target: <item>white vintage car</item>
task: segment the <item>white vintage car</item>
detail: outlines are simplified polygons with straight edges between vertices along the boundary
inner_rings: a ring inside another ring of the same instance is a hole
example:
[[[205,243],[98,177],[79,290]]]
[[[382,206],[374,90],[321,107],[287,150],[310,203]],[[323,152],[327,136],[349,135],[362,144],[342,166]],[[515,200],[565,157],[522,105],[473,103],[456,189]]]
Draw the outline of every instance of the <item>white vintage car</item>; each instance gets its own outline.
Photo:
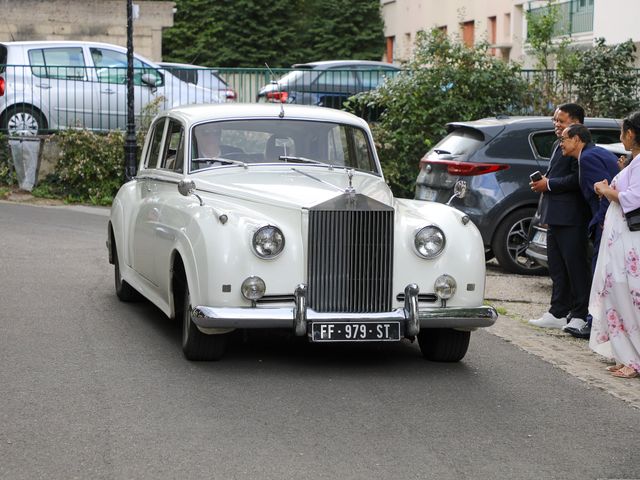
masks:
[[[122,186],[113,203],[108,228],[109,261],[115,266],[116,295],[125,302],[143,295],[171,318],[181,319],[183,352],[188,360],[217,360],[223,355],[231,332],[236,329],[285,329],[312,342],[386,342],[417,338],[424,357],[436,361],[459,361],[467,352],[471,330],[492,325],[498,316],[494,308],[483,304],[485,269],[483,242],[477,229],[465,214],[447,205],[394,198],[384,179],[370,131],[363,119],[334,109],[288,105],[225,104],[184,106],[161,113],[150,126],[136,178]]]

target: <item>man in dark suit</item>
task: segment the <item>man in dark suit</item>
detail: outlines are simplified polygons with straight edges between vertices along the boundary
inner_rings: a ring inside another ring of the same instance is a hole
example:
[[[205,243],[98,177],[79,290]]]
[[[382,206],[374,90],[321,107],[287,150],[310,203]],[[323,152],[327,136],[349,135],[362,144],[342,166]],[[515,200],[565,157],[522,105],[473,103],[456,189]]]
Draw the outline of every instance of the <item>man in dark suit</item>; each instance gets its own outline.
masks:
[[[618,165],[618,159],[612,152],[593,144],[591,134],[588,128],[580,124],[574,124],[564,130],[561,137],[561,147],[563,155],[574,158],[578,160],[580,188],[583,196],[589,207],[591,220],[588,225],[589,236],[592,240],[594,249],[591,265],[591,275],[595,270],[605,215],[610,202],[605,198],[600,199],[594,190],[594,183],[605,179],[610,183],[619,170]],[[577,338],[589,338],[591,327],[591,319],[589,315],[583,325],[578,322],[564,328],[566,332]]]
[[[531,189],[542,194],[539,206],[541,224],[547,224],[547,251],[549,272],[552,280],[552,293],[549,311],[544,313],[541,318],[529,320],[529,323],[539,327],[560,329],[569,326],[583,326],[587,315],[591,276],[587,260],[587,226],[589,219],[588,208],[580,190],[577,160],[572,157],[564,156],[557,142],[553,151],[547,172],[540,180],[531,182]],[[553,117],[555,133],[560,139],[564,130],[571,125],[584,123],[584,110],[580,105],[568,103],[557,107]],[[567,325],[568,318],[572,319]]]

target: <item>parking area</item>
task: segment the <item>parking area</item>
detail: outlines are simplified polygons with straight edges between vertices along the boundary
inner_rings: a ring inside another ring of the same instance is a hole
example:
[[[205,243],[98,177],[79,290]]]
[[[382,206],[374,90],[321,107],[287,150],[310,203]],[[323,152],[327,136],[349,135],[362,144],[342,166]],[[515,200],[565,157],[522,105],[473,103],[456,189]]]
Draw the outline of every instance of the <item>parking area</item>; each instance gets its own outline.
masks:
[[[613,377],[604,369],[608,364],[604,359],[590,350],[587,341],[574,338],[558,330],[533,327],[526,322],[530,319],[538,317],[548,309],[551,292],[551,279],[547,276],[526,276],[507,273],[494,261],[487,263],[487,276],[485,301],[498,309],[500,316],[496,324],[485,330],[528,352],[539,357],[587,383],[590,387],[599,388],[629,403],[640,409],[640,390],[636,379],[624,380]],[[525,377],[527,372],[521,372]]]

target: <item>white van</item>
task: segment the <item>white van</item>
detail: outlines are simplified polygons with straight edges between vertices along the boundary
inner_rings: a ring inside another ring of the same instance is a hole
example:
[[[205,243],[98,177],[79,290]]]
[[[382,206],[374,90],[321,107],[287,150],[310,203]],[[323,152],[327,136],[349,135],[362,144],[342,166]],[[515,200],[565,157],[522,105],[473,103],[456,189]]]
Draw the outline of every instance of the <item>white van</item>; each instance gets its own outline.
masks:
[[[122,47],[104,43],[63,41],[0,42],[0,129],[12,135],[33,135],[63,128],[85,128],[93,130],[125,129],[127,121],[127,50]],[[134,55],[134,109],[137,123],[144,113],[152,114],[156,111],[186,104],[199,103],[220,103],[218,92],[181,81],[158,65],[138,55]]]

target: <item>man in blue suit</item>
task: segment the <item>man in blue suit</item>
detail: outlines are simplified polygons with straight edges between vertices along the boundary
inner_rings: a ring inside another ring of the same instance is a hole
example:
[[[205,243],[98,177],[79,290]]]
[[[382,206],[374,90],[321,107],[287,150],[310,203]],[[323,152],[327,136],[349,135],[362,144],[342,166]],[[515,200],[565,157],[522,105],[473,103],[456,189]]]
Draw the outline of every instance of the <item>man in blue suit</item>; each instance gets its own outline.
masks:
[[[561,147],[563,155],[577,159],[578,163],[580,189],[585,200],[589,206],[591,219],[588,225],[589,237],[593,240],[594,251],[591,264],[591,274],[595,271],[605,215],[610,202],[605,198],[600,199],[594,190],[594,183],[605,179],[610,183],[619,170],[618,165],[618,159],[612,152],[593,144],[591,134],[588,128],[580,124],[574,124],[564,130],[561,137]],[[578,338],[589,338],[591,326],[590,316],[582,326],[577,322],[564,328],[565,331]]]
[[[568,326],[581,328],[584,324],[587,316],[591,274],[587,260],[587,226],[590,218],[589,210],[580,190],[578,171],[578,163],[575,158],[563,155],[560,147],[556,144],[551,157],[547,171],[541,180],[531,182],[531,190],[542,193],[539,208],[541,224],[547,224],[547,251],[549,272],[552,280],[552,293],[549,311],[544,313],[541,318],[529,320],[529,323],[539,327],[560,329]],[[584,123],[584,110],[579,104],[567,103],[557,107],[553,117],[553,122],[556,135],[560,139],[564,130],[571,125]],[[568,318],[572,319],[567,325]]]

